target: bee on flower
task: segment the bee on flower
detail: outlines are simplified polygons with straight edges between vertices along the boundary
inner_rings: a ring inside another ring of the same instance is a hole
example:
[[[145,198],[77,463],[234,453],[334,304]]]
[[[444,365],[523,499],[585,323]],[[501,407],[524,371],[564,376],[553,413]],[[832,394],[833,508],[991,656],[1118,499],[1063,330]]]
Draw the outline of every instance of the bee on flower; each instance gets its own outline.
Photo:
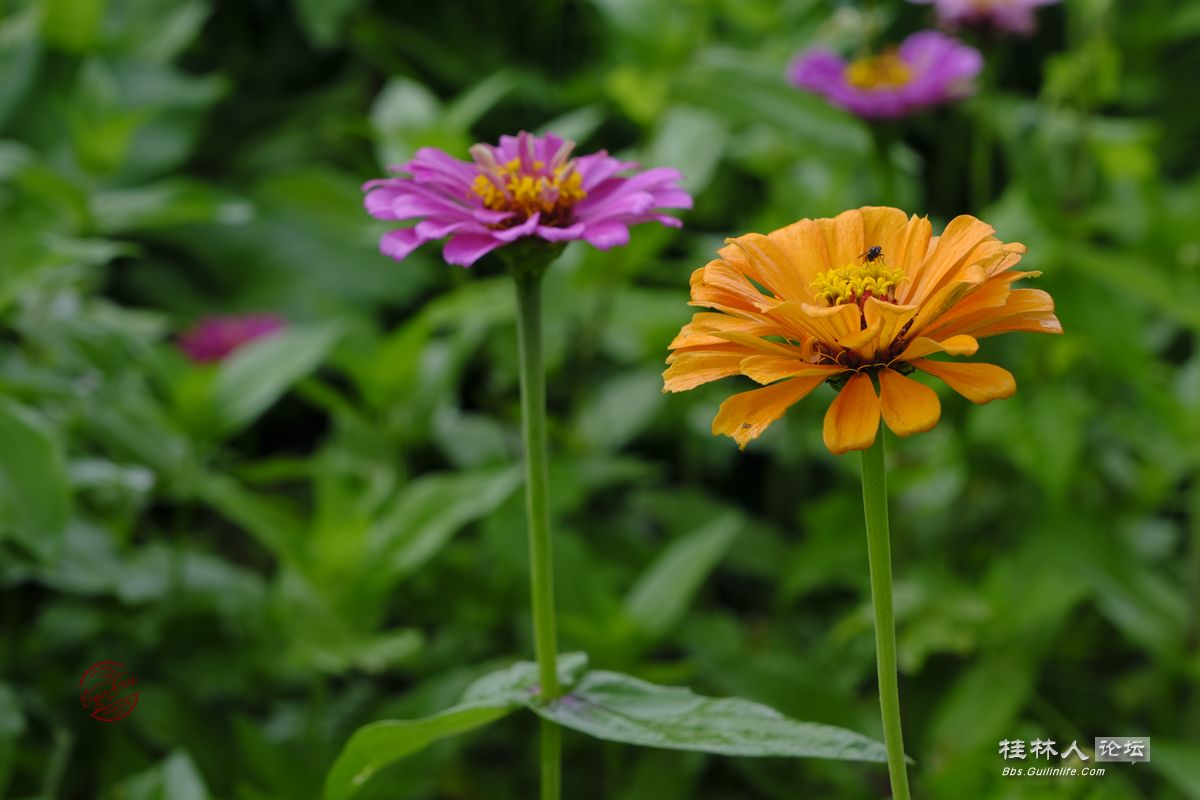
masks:
[[[955,357],[975,355],[981,338],[1014,331],[1061,333],[1052,298],[1042,290],[1012,287],[1019,280],[1040,274],[1014,270],[1026,248],[995,238],[993,228],[972,216],[958,216],[935,238],[929,221],[892,208],[870,207],[845,212],[832,219],[804,219],[766,235],[752,233],[728,240],[715,259],[691,275],[691,304],[713,310],[696,313],[671,344],[663,390],[675,393],[726,377],[745,375],[764,387],[733,395],[721,405],[711,430],[730,436],[743,448],[792,406],[826,381],[841,388],[824,417],[823,442],[833,454],[869,448],[875,441],[881,418],[899,436],[930,430],[940,418],[940,403],[934,390],[908,376],[916,370],[938,378],[975,404],[1010,397],[1017,387],[1010,372],[994,364],[935,360],[937,353]]]

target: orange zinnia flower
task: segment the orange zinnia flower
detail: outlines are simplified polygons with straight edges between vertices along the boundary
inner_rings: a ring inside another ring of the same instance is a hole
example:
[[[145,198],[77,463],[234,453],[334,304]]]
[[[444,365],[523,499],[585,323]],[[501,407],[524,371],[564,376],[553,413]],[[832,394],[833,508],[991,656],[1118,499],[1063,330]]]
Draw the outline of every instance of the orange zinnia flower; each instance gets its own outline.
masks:
[[[1013,395],[1016,381],[1006,369],[990,364],[929,360],[929,355],[973,356],[980,338],[1010,331],[1062,333],[1051,298],[1044,290],[1011,288],[1014,281],[1040,273],[1013,271],[1026,247],[994,238],[994,228],[971,216],[958,216],[935,238],[929,221],[892,208],[870,207],[845,212],[832,219],[802,220],[766,235],[750,234],[728,240],[716,259],[691,275],[691,304],[716,310],[696,314],[670,345],[664,391],[682,391],[731,375],[744,374],[766,387],[734,395],[722,403],[711,430],[733,437],[743,449],[791,406],[827,380],[841,389],[824,418],[824,443],[835,455],[873,445],[881,417],[898,436],[931,430],[940,417],[940,402],[932,389],[907,376],[914,368],[935,376],[976,404]]]

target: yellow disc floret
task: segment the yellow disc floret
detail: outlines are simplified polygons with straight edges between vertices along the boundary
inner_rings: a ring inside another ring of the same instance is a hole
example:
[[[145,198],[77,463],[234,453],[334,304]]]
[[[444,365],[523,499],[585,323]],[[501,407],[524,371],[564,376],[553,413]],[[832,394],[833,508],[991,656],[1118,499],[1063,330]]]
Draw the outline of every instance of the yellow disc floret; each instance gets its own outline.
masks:
[[[861,305],[869,296],[895,303],[895,290],[905,278],[904,270],[889,267],[879,260],[850,265],[819,273],[811,284],[814,294],[829,306],[839,305],[853,302]]]
[[[862,58],[852,62],[846,68],[845,76],[847,81],[854,86],[864,89],[881,89],[905,86],[912,79],[912,70],[893,48],[877,55]]]
[[[542,161],[533,162],[533,170],[522,170],[520,159],[512,159],[493,172],[482,172],[475,177],[472,188],[489,210],[517,212],[526,218],[536,212],[553,217],[561,216],[573,205],[588,195],[582,187],[582,177],[569,162],[548,171]]]

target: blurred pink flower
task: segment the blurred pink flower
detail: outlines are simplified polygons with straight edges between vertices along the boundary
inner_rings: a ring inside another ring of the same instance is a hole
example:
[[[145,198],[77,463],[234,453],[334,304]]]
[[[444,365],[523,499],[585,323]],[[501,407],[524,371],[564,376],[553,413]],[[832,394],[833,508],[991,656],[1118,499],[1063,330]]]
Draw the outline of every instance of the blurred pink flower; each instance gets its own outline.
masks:
[[[797,57],[789,67],[789,79],[798,87],[822,95],[831,103],[867,119],[898,118],[927,107],[963,98],[973,91],[972,79],[982,71],[983,60],[979,51],[937,31],[929,30],[910,35],[896,48],[849,62],[824,47],[811,50]]]
[[[678,228],[681,222],[660,210],[691,207],[692,198],[679,187],[680,172],[669,168],[655,168],[622,177],[619,173],[635,170],[639,165],[612,158],[604,151],[571,159],[574,143],[549,134],[541,138],[523,131],[517,136],[502,136],[498,146],[477,144],[470,148],[473,162],[463,162],[436,148],[421,148],[408,163],[389,168],[402,176],[369,181],[364,185],[366,210],[374,217],[386,220],[417,220],[415,225],[386,232],[379,244],[382,253],[401,261],[423,243],[449,236],[442,253],[446,262],[467,267],[492,250],[528,236],[551,242],[582,240],[602,250],[628,243],[630,225],[652,221]]]
[[[286,320],[276,315],[267,313],[237,315],[217,315],[205,317],[180,335],[178,342],[180,349],[193,361],[203,363],[221,360],[239,348],[255,340],[274,334],[286,326]]]
[[[989,25],[997,29],[1024,34],[1031,33],[1035,28],[1035,12],[1038,7],[1057,3],[1061,0],[911,0],[912,2],[922,4],[932,4],[936,8],[939,20],[945,24]]]

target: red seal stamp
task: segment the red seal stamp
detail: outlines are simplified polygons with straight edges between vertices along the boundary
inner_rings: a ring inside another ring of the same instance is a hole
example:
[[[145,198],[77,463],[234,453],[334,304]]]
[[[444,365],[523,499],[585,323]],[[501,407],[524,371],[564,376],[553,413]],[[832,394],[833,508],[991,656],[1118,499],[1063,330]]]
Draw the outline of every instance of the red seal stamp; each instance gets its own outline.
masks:
[[[83,706],[93,718],[105,722],[115,722],[125,718],[133,711],[137,704],[141,692],[136,687],[136,678],[119,662],[105,660],[92,665],[82,675],[80,681],[80,699]]]

